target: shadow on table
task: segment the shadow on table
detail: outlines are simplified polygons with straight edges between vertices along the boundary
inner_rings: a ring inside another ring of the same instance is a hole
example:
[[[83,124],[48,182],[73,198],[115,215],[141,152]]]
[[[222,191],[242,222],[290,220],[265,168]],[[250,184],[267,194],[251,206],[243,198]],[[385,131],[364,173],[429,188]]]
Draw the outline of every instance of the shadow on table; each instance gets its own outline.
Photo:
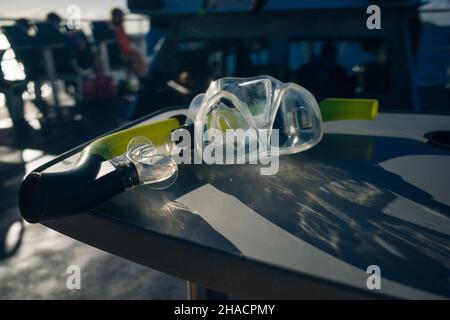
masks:
[[[379,164],[387,160],[409,155],[450,155],[448,151],[435,148],[418,141],[411,139],[328,134],[319,145],[306,152],[281,158],[279,172],[274,176],[260,176],[258,166],[198,166],[195,171],[195,180],[201,184],[209,183],[219,190],[235,197],[268,220],[311,245],[363,270],[374,263],[380,265],[384,277],[412,286],[447,296],[450,295],[449,273],[450,261],[449,206],[433,199],[432,195],[404,180],[399,176],[383,169]]]

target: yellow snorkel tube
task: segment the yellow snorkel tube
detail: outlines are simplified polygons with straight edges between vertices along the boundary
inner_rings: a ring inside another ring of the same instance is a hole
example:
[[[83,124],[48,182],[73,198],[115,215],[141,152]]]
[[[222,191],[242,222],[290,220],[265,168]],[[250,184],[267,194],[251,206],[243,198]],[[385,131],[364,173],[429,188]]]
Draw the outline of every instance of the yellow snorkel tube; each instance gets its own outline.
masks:
[[[136,137],[146,137],[157,147],[166,145],[170,140],[170,136],[172,131],[182,126],[177,118],[171,118],[166,120],[141,125],[117,132],[111,134],[100,138],[93,142],[83,150],[82,155],[97,155],[102,157],[103,159],[108,160],[112,159],[125,153],[131,140]]]
[[[334,98],[328,98],[320,101],[319,106],[322,116],[323,121],[348,120],[373,120],[377,117],[378,113],[379,105],[378,101],[374,99],[356,99]]]

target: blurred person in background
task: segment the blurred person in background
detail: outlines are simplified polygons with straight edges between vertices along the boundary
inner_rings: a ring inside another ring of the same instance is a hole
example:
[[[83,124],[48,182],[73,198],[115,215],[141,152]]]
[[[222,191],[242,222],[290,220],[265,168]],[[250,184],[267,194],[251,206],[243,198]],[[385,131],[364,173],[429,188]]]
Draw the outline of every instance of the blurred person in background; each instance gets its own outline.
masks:
[[[58,30],[60,30],[61,22],[62,24],[62,19],[57,13],[53,12],[49,12],[46,17],[46,22],[49,23],[53,27]]]
[[[51,29],[47,29],[44,31],[47,32],[52,31],[51,34],[47,34],[47,36],[52,37],[54,41],[67,43],[68,42],[68,38],[61,29],[62,19],[58,14],[54,12],[51,12],[47,14],[46,19],[46,23],[52,27]]]
[[[123,23],[124,21],[124,13],[121,9],[117,8],[113,8],[111,11],[111,27],[114,32],[120,49],[122,54],[127,60],[130,65],[131,69],[135,75],[139,78],[145,77],[147,66],[147,64],[144,57],[132,46],[130,37],[126,34]]]
[[[25,18],[20,18],[15,21],[15,23],[16,27],[22,32],[27,35],[29,35],[30,31],[32,28],[32,26],[29,20]]]
[[[79,67],[83,69],[91,68],[95,64],[97,59],[94,51],[92,47],[89,43],[85,35],[82,30],[75,29],[73,30],[69,30],[66,28],[61,29],[62,19],[58,14],[54,12],[49,12],[46,17],[46,22],[54,28],[55,32],[55,36],[62,42],[63,42],[73,50],[73,54],[76,61]]]

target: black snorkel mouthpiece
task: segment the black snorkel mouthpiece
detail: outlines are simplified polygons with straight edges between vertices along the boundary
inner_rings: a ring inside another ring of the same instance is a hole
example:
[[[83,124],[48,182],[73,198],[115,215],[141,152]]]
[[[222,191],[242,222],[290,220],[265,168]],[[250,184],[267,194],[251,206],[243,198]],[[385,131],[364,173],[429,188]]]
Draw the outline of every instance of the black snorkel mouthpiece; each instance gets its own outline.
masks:
[[[126,188],[118,170],[113,170],[103,175],[99,175],[103,160],[100,156],[91,155],[79,163],[73,170],[62,172],[33,172],[26,176],[21,186],[19,196],[19,207],[22,215],[25,220],[31,223],[36,223],[43,222],[71,215],[91,208],[114,196],[123,192]]]

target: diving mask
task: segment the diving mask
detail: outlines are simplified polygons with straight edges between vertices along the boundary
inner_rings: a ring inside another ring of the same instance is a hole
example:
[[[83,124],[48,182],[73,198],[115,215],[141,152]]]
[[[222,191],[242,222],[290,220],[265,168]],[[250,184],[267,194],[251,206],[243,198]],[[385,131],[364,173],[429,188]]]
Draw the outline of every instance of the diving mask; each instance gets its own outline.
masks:
[[[201,134],[195,134],[195,146],[197,150],[205,147],[208,143],[208,139],[203,138],[211,128],[224,133],[228,129],[254,129],[257,133],[267,129],[269,139],[273,139],[274,128],[279,132],[279,143],[271,143],[273,148],[275,144],[279,155],[296,153],[307,150],[317,144],[322,139],[322,122],[321,113],[317,102],[313,95],[303,87],[293,83],[283,83],[269,76],[259,76],[250,78],[222,78],[212,82],[206,92],[198,95],[191,102],[188,113],[187,126],[195,122],[196,130],[200,128]]]

